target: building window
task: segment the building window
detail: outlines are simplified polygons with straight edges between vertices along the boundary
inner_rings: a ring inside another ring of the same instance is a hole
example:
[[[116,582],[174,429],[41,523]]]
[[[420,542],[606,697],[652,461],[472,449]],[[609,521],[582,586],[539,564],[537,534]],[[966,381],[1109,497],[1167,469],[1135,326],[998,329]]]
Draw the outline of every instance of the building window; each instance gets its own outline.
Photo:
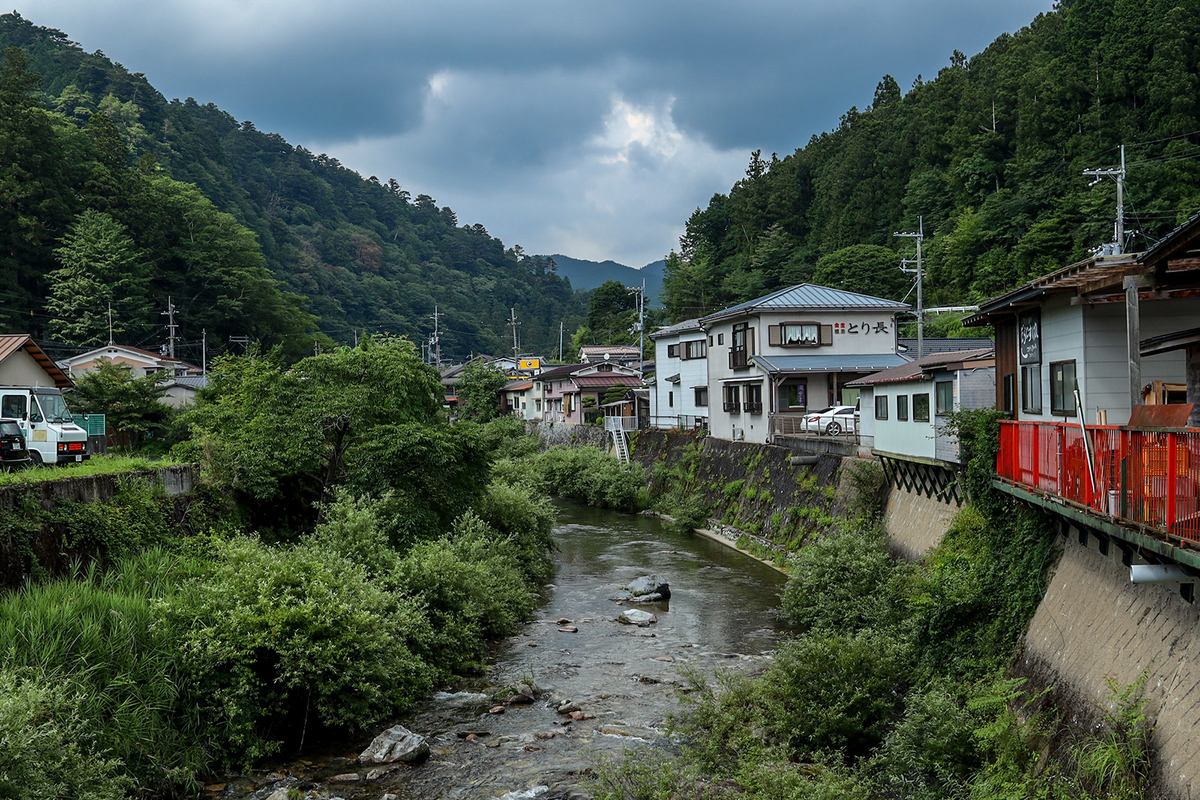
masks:
[[[1040,364],[1020,366],[1021,380],[1022,411],[1041,414],[1042,408],[1042,392],[1041,369]]]
[[[740,413],[740,393],[739,386],[735,384],[727,384],[724,388],[724,395],[723,410],[732,413]]]
[[[706,342],[702,339],[682,343],[681,347],[682,351],[681,358],[685,360],[697,359],[706,357],[707,351]]]
[[[786,404],[789,409],[801,409],[806,408],[806,384],[790,384],[785,386],[786,398]]]
[[[708,403],[708,392],[707,388],[696,388],[694,391],[695,406],[700,407],[707,407]]]
[[[669,407],[673,407],[673,390],[672,392],[668,392],[668,405]]]
[[[1050,364],[1050,389],[1051,413],[1055,415],[1068,416],[1075,416],[1077,411],[1074,395],[1076,376],[1076,363],[1073,359],[1069,361],[1055,362]]]
[[[749,366],[748,358],[752,351],[750,344],[751,330],[746,323],[738,323],[733,326],[731,337],[731,343],[729,357],[729,368],[743,368]]]
[[[717,344],[719,345],[723,345],[724,343],[724,338],[723,333],[718,333],[717,336]]]
[[[919,393],[912,396],[912,401],[913,421],[918,422],[930,422],[930,398],[928,393]]]
[[[1003,412],[1008,414],[1012,413],[1015,407],[1015,374],[1008,373],[1003,376]]]
[[[762,384],[754,383],[746,385],[745,390],[745,397],[744,408],[748,413],[757,414],[761,414],[763,409],[762,396]]]
[[[900,395],[896,397],[897,421],[908,421],[909,415],[909,399],[907,395]]]
[[[540,412],[542,411],[542,403],[541,399],[535,399],[535,411]]]
[[[667,358],[679,358],[679,344],[668,344],[667,349]]]
[[[708,339],[708,345],[711,347],[713,344],[713,336],[709,334]]]
[[[936,411],[937,415],[945,415],[954,412],[954,385],[953,381],[937,381],[935,385]]]
[[[888,420],[889,399],[886,395],[875,396],[875,420]]]
[[[786,323],[781,325],[781,346],[813,346],[819,344],[819,325],[815,323]]]

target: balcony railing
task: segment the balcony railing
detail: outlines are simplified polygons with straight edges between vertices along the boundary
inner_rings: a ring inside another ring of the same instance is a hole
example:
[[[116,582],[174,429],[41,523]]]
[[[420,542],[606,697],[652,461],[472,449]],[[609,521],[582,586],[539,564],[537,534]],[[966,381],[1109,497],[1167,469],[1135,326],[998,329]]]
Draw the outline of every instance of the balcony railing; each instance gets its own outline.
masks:
[[[692,431],[708,431],[708,416],[681,415],[661,416],[649,417],[650,426],[658,429],[667,430]]]
[[[1200,543],[1200,430],[1159,431],[1123,429],[1115,426],[1087,426],[1087,440],[1078,424],[1011,421],[1001,421],[997,474],[1003,482],[1035,492],[1055,496],[1113,520],[1155,530],[1159,533]]]
[[[726,412],[735,413],[739,413],[741,406],[739,401],[723,401],[723,410]]]
[[[858,443],[858,418],[852,415],[838,416],[838,428],[830,429],[828,422],[818,425],[810,425],[805,422],[810,413],[780,412],[770,415],[770,433],[774,436],[823,438],[834,439],[850,443]],[[836,435],[831,431],[837,429]]]
[[[763,405],[761,401],[746,401],[743,405],[744,410],[748,413],[753,414],[761,414],[763,409]]]
[[[732,348],[729,352],[729,367],[733,369],[743,368],[749,365],[748,349],[744,348]]]
[[[604,421],[606,430],[613,431],[633,431],[638,429],[638,417],[630,416],[605,416]]]

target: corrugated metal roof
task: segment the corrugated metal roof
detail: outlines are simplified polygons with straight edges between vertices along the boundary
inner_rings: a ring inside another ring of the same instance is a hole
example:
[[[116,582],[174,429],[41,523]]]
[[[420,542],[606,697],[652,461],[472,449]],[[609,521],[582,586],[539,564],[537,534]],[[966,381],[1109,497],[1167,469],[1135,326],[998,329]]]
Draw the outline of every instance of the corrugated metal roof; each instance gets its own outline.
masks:
[[[908,363],[904,356],[893,353],[882,354],[814,355],[752,356],[750,360],[769,373],[792,372],[875,372]]]
[[[717,312],[700,319],[701,324],[728,317],[760,310],[847,309],[888,309],[899,311],[911,308],[908,304],[839,289],[810,284],[798,284]]]
[[[652,333],[648,334],[648,338],[654,339],[675,334],[702,330],[699,318],[693,318],[660,328]]]
[[[606,354],[614,355],[631,355],[636,356],[640,353],[638,347],[633,345],[585,345],[580,348],[583,355],[597,355],[602,356]]]
[[[962,351],[931,354],[915,361],[879,372],[847,383],[847,387],[871,386],[881,384],[902,382],[916,379],[928,371],[960,365],[964,362],[973,361],[990,361],[994,366],[994,348],[989,347],[968,351]]]
[[[642,381],[636,375],[611,374],[597,375],[576,376],[574,380],[578,387],[587,389],[604,388],[621,385],[626,386],[642,386]]]
[[[977,338],[965,337],[924,337],[924,351],[926,355],[951,352],[975,350],[985,346],[991,347],[995,345],[992,339],[984,337]],[[917,338],[901,337],[898,339],[899,351],[915,358],[917,351]]]
[[[180,376],[173,379],[172,384],[189,388],[200,389],[207,387],[208,376],[204,375],[197,375],[195,376]]]

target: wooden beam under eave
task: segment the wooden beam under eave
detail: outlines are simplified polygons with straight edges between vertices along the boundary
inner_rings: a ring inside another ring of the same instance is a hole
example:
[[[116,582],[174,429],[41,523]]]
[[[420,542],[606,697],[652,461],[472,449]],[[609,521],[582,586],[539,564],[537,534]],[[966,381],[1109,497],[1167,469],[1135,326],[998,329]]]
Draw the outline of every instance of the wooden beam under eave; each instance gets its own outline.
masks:
[[[1142,291],[1137,294],[1140,300],[1165,300],[1200,296],[1200,288],[1192,289],[1175,289]],[[1070,298],[1072,306],[1126,302],[1127,298],[1125,292],[1092,296],[1078,296]]]
[[[1186,257],[1167,260],[1166,272],[1183,272],[1187,271],[1200,270],[1200,256],[1190,256]]]

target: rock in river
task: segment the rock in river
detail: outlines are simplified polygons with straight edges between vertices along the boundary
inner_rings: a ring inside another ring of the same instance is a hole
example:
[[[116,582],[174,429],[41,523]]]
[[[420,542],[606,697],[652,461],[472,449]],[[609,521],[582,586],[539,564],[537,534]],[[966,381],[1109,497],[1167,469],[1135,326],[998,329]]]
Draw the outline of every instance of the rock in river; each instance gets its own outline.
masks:
[[[402,726],[398,725],[385,731],[375,738],[359,757],[360,763],[391,763],[395,762],[414,763],[422,761],[429,755],[430,749],[425,737],[410,731]]]
[[[657,594],[660,599],[667,599],[670,595],[669,582],[657,575],[649,575],[637,578],[624,587],[635,598]]]
[[[618,617],[618,621],[627,624],[636,625],[640,627],[644,627],[657,622],[657,618],[654,614],[638,609],[627,609]]]

